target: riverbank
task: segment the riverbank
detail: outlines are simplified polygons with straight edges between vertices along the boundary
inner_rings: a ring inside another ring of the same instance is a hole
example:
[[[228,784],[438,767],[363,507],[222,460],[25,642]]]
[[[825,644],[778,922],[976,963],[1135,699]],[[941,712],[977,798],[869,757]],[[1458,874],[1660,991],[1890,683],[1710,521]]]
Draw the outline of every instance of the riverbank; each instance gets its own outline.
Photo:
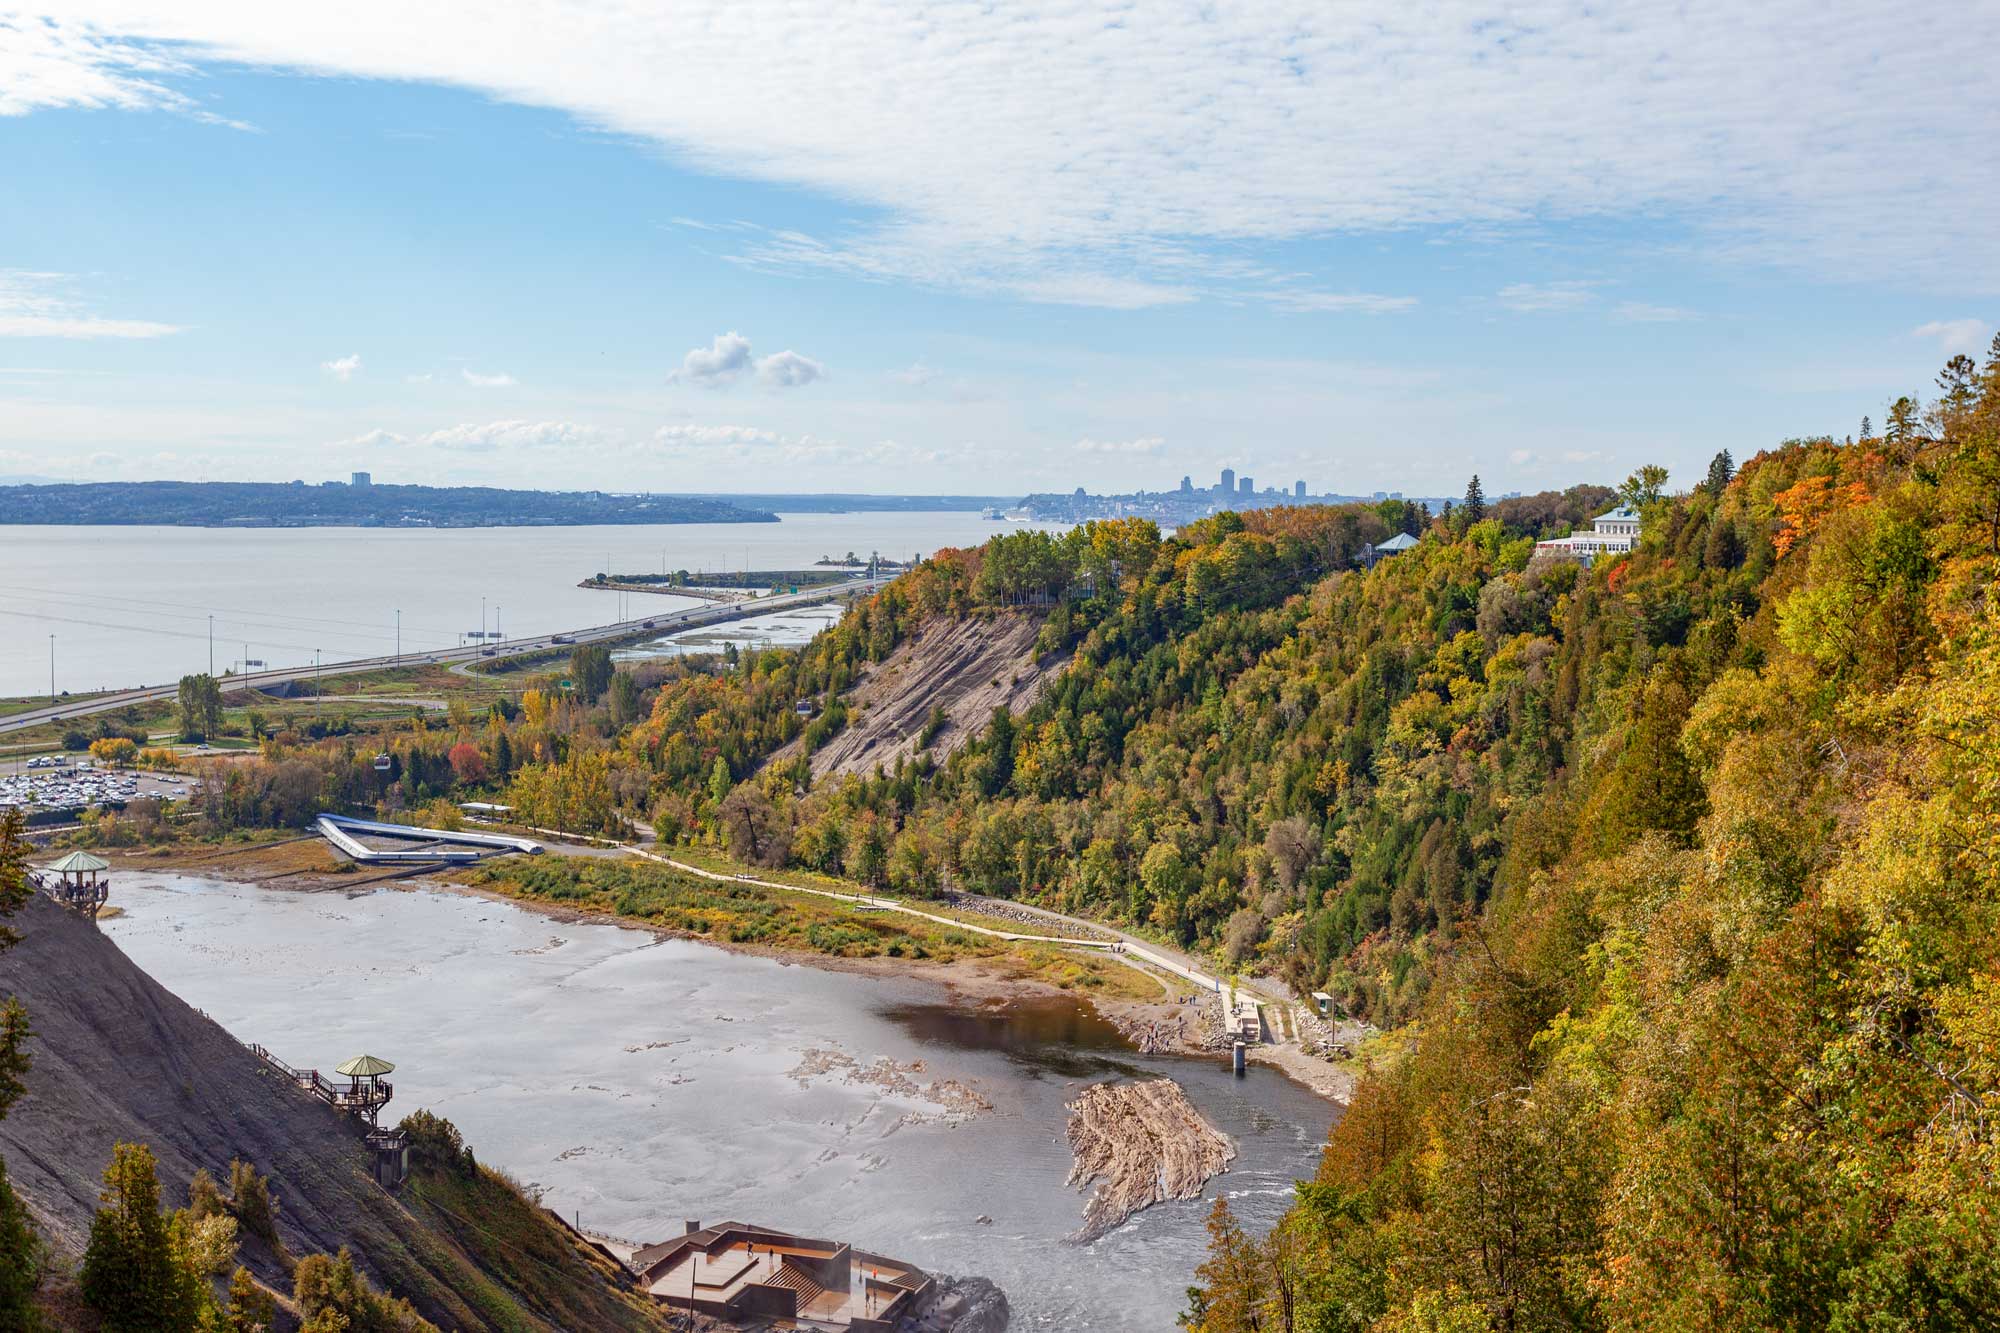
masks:
[[[1206,1244],[1203,1202],[1160,1202],[1086,1246],[1066,1245],[1087,1204],[1067,1181],[1076,1163],[1065,1135],[1068,1103],[1099,1082],[1170,1078],[1240,1151],[1221,1187],[1246,1228],[1261,1232],[1282,1213],[1293,1181],[1310,1174],[1335,1111],[1287,1078],[1231,1078],[1225,1061],[1136,1054],[1081,996],[1007,990],[991,1004],[969,1001],[922,968],[868,975],[719,948],[611,921],[560,922],[516,899],[443,891],[420,879],[403,892],[332,893],[121,871],[112,895],[127,911],[104,930],[128,956],[244,1041],[260,1041],[295,1065],[325,1067],[364,1051],[396,1063],[394,1117],[419,1106],[452,1119],[487,1161],[544,1193],[547,1204],[589,1230],[648,1239],[678,1233],[685,1218],[751,1218],[803,1234],[834,1235],[937,1271],[985,1274],[1006,1290],[1022,1328],[1170,1328]],[[993,1108],[956,1099],[962,1087]]]
[[[364,870],[332,854],[320,838],[308,836],[247,843],[192,843],[106,852],[116,869],[169,871],[282,889],[350,893],[371,888],[432,889],[510,904],[565,924],[602,924],[646,931],[656,939],[690,939],[737,954],[880,978],[913,978],[943,985],[961,1002],[985,1006],[1059,996],[1085,1000],[1141,1053],[1226,1061],[1231,1043],[1211,997],[1180,978],[1144,967],[1127,956],[1046,944],[1010,943],[906,915],[867,910],[774,883],[706,880],[656,863],[602,856],[551,855],[444,872]],[[1353,1073],[1288,1043],[1259,1043],[1248,1048],[1248,1059],[1343,1107],[1353,1095]],[[971,925],[990,916],[968,901],[941,910]],[[991,917],[993,923],[1048,929],[1045,918]],[[1081,939],[1095,933],[1079,923],[1074,933]]]
[[[371,888],[428,889],[503,902],[565,924],[604,924],[645,931],[657,939],[690,939],[735,953],[844,972],[935,981],[974,1003],[1001,1003],[1014,998],[1066,996],[1124,1006],[1160,996],[1163,983],[1112,958],[1049,946],[1010,945],[921,920],[856,909],[825,899],[766,886],[708,881],[662,866],[608,857],[551,855],[450,871],[366,870],[333,854],[320,837],[307,836],[246,843],[180,843],[155,847],[106,850],[115,871],[162,871],[295,891],[348,893]]]

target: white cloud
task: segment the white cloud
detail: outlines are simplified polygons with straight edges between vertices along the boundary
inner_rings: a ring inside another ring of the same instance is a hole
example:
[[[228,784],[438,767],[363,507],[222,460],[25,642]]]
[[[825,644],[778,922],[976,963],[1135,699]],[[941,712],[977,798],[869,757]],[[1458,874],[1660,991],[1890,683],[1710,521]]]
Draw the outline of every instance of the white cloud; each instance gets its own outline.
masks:
[[[1536,460],[1537,456],[1533,451],[1525,448],[1518,448],[1510,451],[1509,458],[1510,465],[1520,466]]]
[[[485,374],[468,369],[461,369],[462,380],[467,384],[479,388],[502,388],[513,387],[518,383],[511,374],[501,373]]]
[[[733,331],[716,335],[709,347],[692,349],[685,354],[681,367],[668,375],[669,382],[682,382],[714,387],[734,382],[751,364],[751,346],[749,340]]]
[[[921,387],[930,383],[936,376],[936,372],[921,362],[917,362],[909,367],[888,373],[888,378],[895,382],[912,387]]]
[[[960,449],[911,447],[889,438],[864,445],[850,444],[839,439],[808,434],[792,435],[755,426],[682,423],[656,429],[650,453],[655,457],[671,457],[711,467],[735,466],[755,470],[753,475],[766,475],[772,467],[791,469],[823,468],[841,470],[935,464],[962,455]]]
[[[348,382],[362,367],[362,359],[357,353],[322,362],[320,367],[323,372],[342,382]]]
[[[663,445],[674,448],[686,446],[721,446],[755,444],[778,444],[783,442],[782,436],[761,428],[738,425],[709,425],[682,424],[662,427],[655,432],[655,440]]]
[[[409,443],[408,437],[380,428],[376,428],[354,437],[334,442],[327,447],[334,449],[372,449],[403,446]]]
[[[1374,293],[1341,293],[1282,290],[1271,294],[1268,299],[1279,309],[1295,313],[1351,313],[1376,315],[1405,312],[1419,304],[1416,297],[1383,295]]]
[[[207,114],[181,89],[216,60],[327,75],[437,82],[572,114],[587,125],[658,142],[700,169],[810,189],[875,218],[827,238],[774,234],[750,241],[740,257],[1048,301],[1134,307],[1188,299],[1218,287],[1255,296],[1267,286],[1218,258],[1249,243],[1442,227],[1495,230],[1555,220],[1681,217],[1715,250],[1840,277],[2000,289],[2000,236],[1967,201],[2000,197],[2000,155],[1990,151],[2000,85],[1970,52],[2000,48],[2000,8],[1842,5],[1834,23],[1815,0],[1578,3],[1362,0],[1336,7],[1308,0],[1225,6],[1178,0],[1106,12],[1076,0],[979,7],[915,0],[804,8],[777,0],[688,0],[667,8],[534,0],[478,10],[361,0],[339,7],[64,0],[61,20],[13,19],[0,39],[0,115],[60,106]],[[1803,67],[1811,81],[1772,79],[1770,70]]]
[[[1990,327],[1986,322],[1975,318],[1965,318],[1952,320],[1928,322],[1912,330],[1910,337],[1936,340],[1941,351],[1948,355],[1964,354],[1975,355],[1987,349]]]
[[[1516,283],[1501,289],[1496,295],[1501,304],[1514,311],[1524,313],[1544,313],[1579,310],[1594,304],[1598,298],[1595,289],[1598,284],[1587,280],[1562,280],[1546,283]]]
[[[615,437],[598,427],[574,422],[505,420],[481,424],[468,423],[433,431],[417,437],[415,443],[455,452],[486,453],[515,448],[550,448],[596,446],[612,442]]]
[[[756,367],[758,380],[769,387],[782,388],[804,387],[825,376],[825,369],[821,363],[788,349],[757,360]]]
[[[1612,312],[1613,318],[1627,323],[1665,323],[1694,321],[1700,318],[1698,313],[1684,308],[1633,301],[1626,301],[1619,304]]]
[[[1117,441],[1106,441],[1089,438],[1078,439],[1074,446],[1077,451],[1087,453],[1134,455],[1155,454],[1162,448],[1165,442],[1163,437],[1154,436]]]
[[[87,312],[66,292],[73,280],[66,274],[0,268],[0,337],[41,337],[71,339],[149,339],[182,332],[181,326],[151,321],[107,318]],[[7,73],[4,60],[0,60],[0,99],[4,99]]]
[[[826,371],[822,363],[789,349],[760,358],[753,358],[751,340],[734,331],[716,335],[708,347],[691,349],[685,354],[681,366],[668,374],[668,382],[719,388],[733,384],[750,371],[764,386],[781,389],[803,387],[825,377]]]

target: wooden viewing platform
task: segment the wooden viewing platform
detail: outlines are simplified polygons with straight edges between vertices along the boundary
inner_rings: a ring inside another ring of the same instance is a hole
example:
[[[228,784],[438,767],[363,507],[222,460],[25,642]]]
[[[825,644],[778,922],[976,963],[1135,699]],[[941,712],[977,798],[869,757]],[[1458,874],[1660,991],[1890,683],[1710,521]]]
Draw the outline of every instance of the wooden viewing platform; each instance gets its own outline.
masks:
[[[380,1079],[353,1079],[344,1084],[330,1081],[316,1069],[302,1069],[291,1066],[260,1044],[247,1043],[250,1050],[289,1078],[297,1086],[338,1109],[363,1116],[373,1124],[380,1110],[393,1096],[392,1084]]]
[[[316,1069],[293,1067],[259,1043],[244,1043],[249,1050],[297,1086],[335,1109],[355,1115],[368,1123],[366,1141],[374,1155],[374,1175],[385,1188],[395,1188],[407,1175],[408,1150],[406,1133],[400,1128],[381,1128],[377,1122],[381,1109],[392,1099],[394,1086],[380,1076],[394,1070],[391,1063],[365,1054],[345,1062],[335,1070],[349,1078],[345,1084],[330,1080]]]
[[[109,886],[103,876],[110,866],[108,862],[87,852],[72,851],[54,864],[38,869],[30,868],[25,872],[29,885],[62,905],[94,922],[108,898]]]

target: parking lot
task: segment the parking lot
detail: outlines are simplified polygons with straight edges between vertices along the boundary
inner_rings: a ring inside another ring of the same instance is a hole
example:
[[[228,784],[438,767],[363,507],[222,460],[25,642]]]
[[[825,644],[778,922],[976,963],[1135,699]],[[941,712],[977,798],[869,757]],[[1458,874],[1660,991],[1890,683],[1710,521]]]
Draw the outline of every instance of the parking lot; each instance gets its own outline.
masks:
[[[0,773],[0,808],[16,807],[26,810],[88,807],[147,798],[175,799],[189,794],[196,780],[179,774],[164,774],[97,768],[90,761],[53,756],[13,763]]]

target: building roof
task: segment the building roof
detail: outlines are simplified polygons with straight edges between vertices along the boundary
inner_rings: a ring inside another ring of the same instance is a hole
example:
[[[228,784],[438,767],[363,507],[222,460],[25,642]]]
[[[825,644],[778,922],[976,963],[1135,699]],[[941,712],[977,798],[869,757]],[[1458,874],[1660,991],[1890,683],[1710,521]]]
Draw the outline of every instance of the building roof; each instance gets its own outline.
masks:
[[[71,852],[47,868],[58,873],[76,873],[100,871],[109,869],[109,861],[80,850]]]
[[[351,1077],[371,1077],[385,1075],[394,1071],[395,1067],[392,1063],[370,1055],[363,1054],[336,1066],[336,1072]]]
[[[1606,513],[1598,516],[1596,521],[1626,521],[1635,522],[1640,521],[1642,516],[1635,510],[1627,506],[1622,505]]]
[[[1403,551],[1413,548],[1419,544],[1418,539],[1406,533],[1401,533],[1377,545],[1375,549],[1379,553],[1394,553]]]

